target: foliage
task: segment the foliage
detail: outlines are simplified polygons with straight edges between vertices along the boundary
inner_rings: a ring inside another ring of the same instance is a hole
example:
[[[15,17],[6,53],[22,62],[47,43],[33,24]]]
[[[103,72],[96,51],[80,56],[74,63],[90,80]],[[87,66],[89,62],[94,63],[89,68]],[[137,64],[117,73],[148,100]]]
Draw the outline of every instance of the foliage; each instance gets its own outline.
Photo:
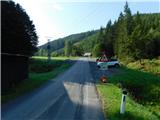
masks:
[[[157,120],[160,118],[154,114],[147,106],[144,106],[136,102],[128,95],[126,99],[126,110],[124,115],[120,114],[120,108],[122,92],[120,88],[119,88],[115,85],[108,83],[106,84],[98,84],[97,87],[99,94],[100,92],[100,97],[101,97],[103,102],[102,102],[104,107],[103,107],[106,118],[110,120]]]
[[[72,43],[70,41],[66,41],[65,44],[65,56],[68,56],[66,57],[71,56],[72,52]]]
[[[83,52],[92,52],[93,49],[95,44],[97,43],[97,40],[99,32],[96,33],[83,39],[79,42],[75,43],[76,46],[77,44],[82,47]]]
[[[6,94],[1,96],[2,103],[5,103],[16,98],[17,97],[29,92],[39,87],[43,84],[49,80],[54,78],[55,77],[59,74],[63,72],[71,66],[64,60],[67,58],[53,58],[55,59],[51,61],[49,65],[49,63],[47,63],[47,57],[34,57],[30,63],[30,72],[28,80],[26,80],[16,85],[16,87],[10,89]],[[51,67],[52,65],[52,69]]]
[[[96,44],[93,50],[94,55],[93,53],[94,56],[98,56],[99,57],[103,55],[102,53],[106,51],[105,48],[105,44],[103,43],[99,43],[97,44]]]
[[[113,22],[110,19],[105,27],[101,27],[100,30],[86,32],[78,34],[71,35],[67,37],[56,40],[52,42],[51,41],[52,47],[52,51],[56,51],[59,55],[64,55],[64,49],[62,49],[65,45],[64,41],[71,41],[73,45],[74,53],[71,54],[73,55],[77,55],[78,49],[80,53],[90,52],[93,52],[93,54],[94,55],[99,57],[100,53],[95,53],[94,52],[98,52],[96,50],[100,44],[103,44],[103,50],[99,50],[101,51],[105,51],[108,58],[115,56],[121,59],[128,61],[128,60],[151,59],[160,56],[160,48],[159,50],[160,42],[160,24],[159,20],[160,18],[160,14],[156,13],[142,14],[137,11],[137,13],[133,15],[131,11],[127,2],[126,1],[126,5],[124,7],[124,11],[120,13],[120,14],[117,20]],[[46,49],[46,45],[44,45],[39,48],[42,49]],[[80,50],[75,47],[75,44],[76,45],[80,46]]]
[[[52,52],[51,55],[52,57],[56,57],[60,55],[56,52]]]
[[[95,34],[96,33],[98,32],[96,31],[92,30],[94,31],[82,32],[84,33],[73,34],[66,37],[51,41],[50,43],[51,45],[51,52],[55,52],[55,51],[60,55],[64,55],[64,51],[66,50],[62,49],[65,47],[65,42],[67,41],[72,43],[73,44],[77,43],[82,40],[86,38]],[[39,50],[37,54],[35,54],[40,56],[42,55],[45,56],[45,55],[41,53],[41,50],[47,50],[47,43],[39,47]]]
[[[133,15],[132,14],[127,2],[126,1],[126,5],[124,7],[124,11],[123,13],[121,12],[117,21],[115,21],[113,25],[110,19],[108,22],[106,28],[101,27],[96,39],[94,43],[93,51],[95,52],[95,48],[97,48],[97,44],[102,43],[106,46],[105,47],[107,57],[117,56],[119,58],[124,60],[131,59],[137,60],[147,58],[151,59],[160,56],[160,48],[159,50],[160,42],[160,24],[159,20],[160,18],[160,14],[156,13],[152,14],[140,14],[138,11],[137,14]]]
[[[122,12],[120,15],[118,19],[117,23],[116,23],[112,25],[116,27],[113,28],[118,30],[117,31],[116,39],[111,40],[114,41],[114,52],[119,58],[123,58],[126,59],[130,57],[136,60],[146,58],[154,58],[159,56],[160,54],[158,47],[159,45],[160,47],[159,41],[160,43],[160,34],[159,27],[160,23],[158,21],[160,18],[160,14],[140,14],[138,11],[137,14],[132,16],[129,8],[127,3],[126,3],[124,11],[124,15]]]
[[[37,37],[34,24],[33,23],[23,8],[18,4],[16,4],[12,1],[1,1],[1,8],[2,12],[1,16],[2,28],[2,52],[5,53],[19,54],[26,55],[32,55],[37,49]]]
[[[151,73],[155,75],[160,76],[160,60],[152,59],[153,60],[145,59],[140,59],[142,60],[131,62],[130,62],[127,64],[126,65],[128,68],[135,69],[146,72]]]
[[[37,56],[47,56],[48,55],[48,51],[44,49],[39,48],[41,49],[37,50],[39,51],[34,54]]]
[[[33,58],[31,59],[30,60],[30,64],[29,68],[30,72],[39,73],[43,73],[48,72],[53,70],[59,66],[65,61],[63,60],[54,60],[52,59],[49,63],[47,59],[37,59]]]
[[[149,73],[147,73],[139,71],[126,68],[122,67],[124,68],[121,68],[122,72],[123,73],[115,76],[111,76],[109,79],[109,82],[127,89],[131,95],[133,99],[142,104],[145,106],[150,106],[151,110],[160,117],[160,109],[159,107],[160,103],[159,99],[160,95],[160,77],[155,76]]]
[[[77,45],[73,45],[72,48],[72,56],[82,56],[83,54],[83,49],[78,43]]]

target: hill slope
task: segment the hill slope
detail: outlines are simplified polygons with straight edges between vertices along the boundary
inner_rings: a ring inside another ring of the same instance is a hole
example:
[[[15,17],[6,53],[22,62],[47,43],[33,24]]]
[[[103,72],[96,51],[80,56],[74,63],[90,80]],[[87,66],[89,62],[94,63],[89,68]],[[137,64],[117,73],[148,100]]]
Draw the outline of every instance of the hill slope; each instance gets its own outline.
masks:
[[[63,50],[63,49],[65,45],[65,41],[71,41],[72,43],[73,44],[74,44],[82,40],[87,38],[88,37],[93,35],[97,33],[99,31],[95,30],[97,31],[91,31],[75,34],[73,34],[66,37],[57,39],[50,42],[51,48],[51,52],[59,51]],[[47,49],[47,43],[39,47],[39,51],[41,51],[45,52]]]
[[[130,16],[132,17],[131,28],[132,28],[130,34],[128,32],[128,25],[124,15],[120,16],[117,21],[116,20],[113,24],[111,21],[108,22],[106,27],[99,30],[94,31],[90,31],[76,34],[70,35],[66,37],[55,40],[51,42],[51,52],[55,52],[55,54],[59,54],[63,56],[64,52],[65,41],[71,41],[74,46],[77,51],[80,49],[82,53],[87,52],[98,51],[100,52],[96,54],[102,53],[101,52],[102,47],[103,45],[103,51],[107,51],[108,52],[108,56],[117,56],[123,58],[127,56],[130,57],[137,59],[138,55],[138,58],[142,58],[147,57],[145,58],[156,56],[160,53],[160,51],[157,49],[160,43],[159,40],[159,31],[160,29],[158,20],[159,20],[160,15],[159,13],[141,14],[137,13],[137,14]],[[43,44],[45,45],[40,46],[39,53],[41,53],[37,55],[47,56],[47,44]],[[128,50],[130,54],[127,53]],[[75,47],[77,44],[77,48]]]

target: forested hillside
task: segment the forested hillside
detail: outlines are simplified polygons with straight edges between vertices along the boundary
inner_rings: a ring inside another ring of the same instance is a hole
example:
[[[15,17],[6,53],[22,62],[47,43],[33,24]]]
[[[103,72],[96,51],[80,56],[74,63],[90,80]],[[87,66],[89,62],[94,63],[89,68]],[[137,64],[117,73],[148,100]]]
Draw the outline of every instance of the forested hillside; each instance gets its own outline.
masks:
[[[124,11],[120,13],[119,17],[118,18],[113,24],[111,20],[108,21],[108,22],[105,28],[101,27],[100,30],[82,33],[73,35],[53,41],[51,42],[52,50],[55,52],[51,55],[59,55],[60,53],[64,55],[70,55],[74,56],[81,55],[85,52],[92,52],[94,56],[101,56],[102,52],[105,52],[108,57],[110,57],[114,56],[118,58],[128,60],[132,59],[138,60],[136,59],[153,58],[160,56],[160,13],[156,13],[142,14],[137,11],[137,13],[133,15],[132,14],[130,9],[128,5],[128,2],[124,7]],[[41,55],[43,55],[42,49],[46,50],[47,46],[47,44],[44,45],[40,47]],[[71,54],[65,54],[66,49],[70,49],[69,52]],[[66,47],[65,48],[65,41],[71,42],[66,44],[70,46]]]
[[[55,52],[52,54],[57,53],[63,55],[64,53],[65,42],[67,42],[67,41],[72,43],[73,44],[80,41],[81,40],[98,32],[95,30],[96,31],[92,30],[94,31],[82,32],[84,33],[73,34],[63,38],[60,38],[56,40],[54,40],[50,42],[51,48],[51,52]],[[39,47],[39,50],[37,54],[36,52],[36,55],[45,56],[47,56],[47,43]]]
[[[101,28],[98,37],[96,45],[95,45],[93,50],[95,54],[95,56],[99,56],[101,54],[102,50],[105,51],[108,57],[115,56],[115,54],[118,58],[131,59],[154,58],[160,56],[160,15],[159,13],[149,14],[140,14],[138,11],[136,15],[132,15],[130,8],[129,8],[127,3],[126,3],[123,14],[121,11],[119,18],[113,24],[110,20],[105,28]]]

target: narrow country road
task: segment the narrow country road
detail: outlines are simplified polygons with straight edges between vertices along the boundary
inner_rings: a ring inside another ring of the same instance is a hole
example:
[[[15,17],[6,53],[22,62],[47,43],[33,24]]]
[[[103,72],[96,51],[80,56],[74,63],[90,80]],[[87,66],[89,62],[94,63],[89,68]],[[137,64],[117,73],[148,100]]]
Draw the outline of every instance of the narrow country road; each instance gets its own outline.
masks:
[[[95,85],[94,86],[94,81],[91,74],[89,63],[87,59],[88,58],[81,58],[67,71],[53,80],[49,81],[49,84],[35,92],[35,93],[29,95],[25,98],[21,99],[16,102],[4,107],[2,107],[2,120],[104,120],[104,116],[102,110],[99,97],[98,97]]]

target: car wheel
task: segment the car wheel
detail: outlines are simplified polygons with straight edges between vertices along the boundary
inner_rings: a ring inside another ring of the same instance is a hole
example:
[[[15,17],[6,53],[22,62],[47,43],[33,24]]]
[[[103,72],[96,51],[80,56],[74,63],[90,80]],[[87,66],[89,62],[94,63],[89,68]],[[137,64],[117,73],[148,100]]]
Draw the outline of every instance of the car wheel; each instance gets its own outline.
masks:
[[[119,67],[119,64],[115,64],[115,67]]]
[[[100,68],[99,64],[97,67]]]

